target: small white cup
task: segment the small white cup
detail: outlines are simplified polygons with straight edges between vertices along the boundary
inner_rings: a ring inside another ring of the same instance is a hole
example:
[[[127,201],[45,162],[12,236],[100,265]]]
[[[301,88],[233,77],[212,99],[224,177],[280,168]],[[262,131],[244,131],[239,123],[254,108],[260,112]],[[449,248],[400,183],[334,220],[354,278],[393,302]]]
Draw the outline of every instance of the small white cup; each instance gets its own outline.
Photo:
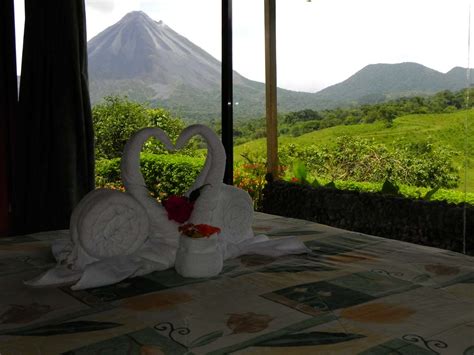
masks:
[[[218,244],[218,237],[217,233],[208,237],[198,238],[193,238],[183,235],[180,236],[179,247],[176,254],[175,267],[176,271],[183,277],[196,278],[203,278],[216,276],[222,271],[223,265],[223,258],[221,250]]]

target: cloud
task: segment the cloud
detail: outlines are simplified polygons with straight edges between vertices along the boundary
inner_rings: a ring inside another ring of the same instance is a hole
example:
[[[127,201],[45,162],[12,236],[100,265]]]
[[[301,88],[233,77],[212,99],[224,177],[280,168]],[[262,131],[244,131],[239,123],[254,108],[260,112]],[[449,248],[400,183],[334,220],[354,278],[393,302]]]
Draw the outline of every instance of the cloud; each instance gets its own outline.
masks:
[[[86,5],[91,8],[105,13],[111,12],[114,10],[115,6],[114,0],[86,0]]]

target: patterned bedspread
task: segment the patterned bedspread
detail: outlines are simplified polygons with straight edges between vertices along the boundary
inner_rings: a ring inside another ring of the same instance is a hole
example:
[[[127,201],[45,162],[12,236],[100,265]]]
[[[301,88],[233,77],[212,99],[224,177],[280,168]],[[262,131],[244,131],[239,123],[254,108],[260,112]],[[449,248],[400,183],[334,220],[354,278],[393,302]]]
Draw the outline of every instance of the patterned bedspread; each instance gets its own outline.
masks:
[[[474,354],[474,258],[452,252],[335,229],[310,222],[256,213],[254,232],[276,237],[292,235],[303,240],[312,250],[311,254],[276,258],[250,255],[227,261],[222,274],[212,279],[188,279],[180,277],[173,269],[127,280],[115,285],[74,292],[67,287],[39,289],[28,288],[21,283],[53,265],[49,247],[51,239],[67,236],[67,231],[63,231],[0,239],[0,354],[229,354]]]

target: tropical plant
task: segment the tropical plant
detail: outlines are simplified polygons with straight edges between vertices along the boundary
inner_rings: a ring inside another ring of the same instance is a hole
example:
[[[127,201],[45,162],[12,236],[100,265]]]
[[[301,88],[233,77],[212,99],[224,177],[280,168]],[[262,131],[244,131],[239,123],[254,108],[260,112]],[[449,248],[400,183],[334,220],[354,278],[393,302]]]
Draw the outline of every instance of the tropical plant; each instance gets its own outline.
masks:
[[[266,182],[265,175],[266,177],[266,165],[263,158],[247,152],[242,154],[243,158],[245,159],[245,163],[235,166],[234,171],[234,185],[248,192],[254,203],[254,208],[258,211],[262,198],[262,192]]]

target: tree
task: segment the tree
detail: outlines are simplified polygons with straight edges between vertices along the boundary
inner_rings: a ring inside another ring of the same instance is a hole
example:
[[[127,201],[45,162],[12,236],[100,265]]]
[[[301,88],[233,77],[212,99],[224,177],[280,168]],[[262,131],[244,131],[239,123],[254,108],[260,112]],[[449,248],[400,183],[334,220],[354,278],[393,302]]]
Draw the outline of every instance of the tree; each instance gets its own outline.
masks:
[[[158,127],[164,130],[172,141],[174,142],[178,137],[181,132],[185,127],[183,120],[172,116],[170,112],[164,109],[160,108],[151,108],[146,110],[149,121],[149,126]],[[163,144],[155,140],[150,140],[145,143],[145,150],[152,153],[159,154],[165,154],[168,152],[163,145]]]
[[[160,127],[169,135],[172,140],[175,140],[184,127],[184,123],[181,119],[173,117],[168,111],[158,108],[149,108],[145,105],[130,100],[126,97],[113,96],[109,96],[105,98],[103,103],[95,105],[92,110],[93,120],[95,135],[96,157],[110,159],[122,156],[124,147],[131,135],[140,129],[147,127]],[[152,141],[148,141],[145,145],[144,149],[153,153],[161,153],[165,152],[164,147],[159,143]]]

